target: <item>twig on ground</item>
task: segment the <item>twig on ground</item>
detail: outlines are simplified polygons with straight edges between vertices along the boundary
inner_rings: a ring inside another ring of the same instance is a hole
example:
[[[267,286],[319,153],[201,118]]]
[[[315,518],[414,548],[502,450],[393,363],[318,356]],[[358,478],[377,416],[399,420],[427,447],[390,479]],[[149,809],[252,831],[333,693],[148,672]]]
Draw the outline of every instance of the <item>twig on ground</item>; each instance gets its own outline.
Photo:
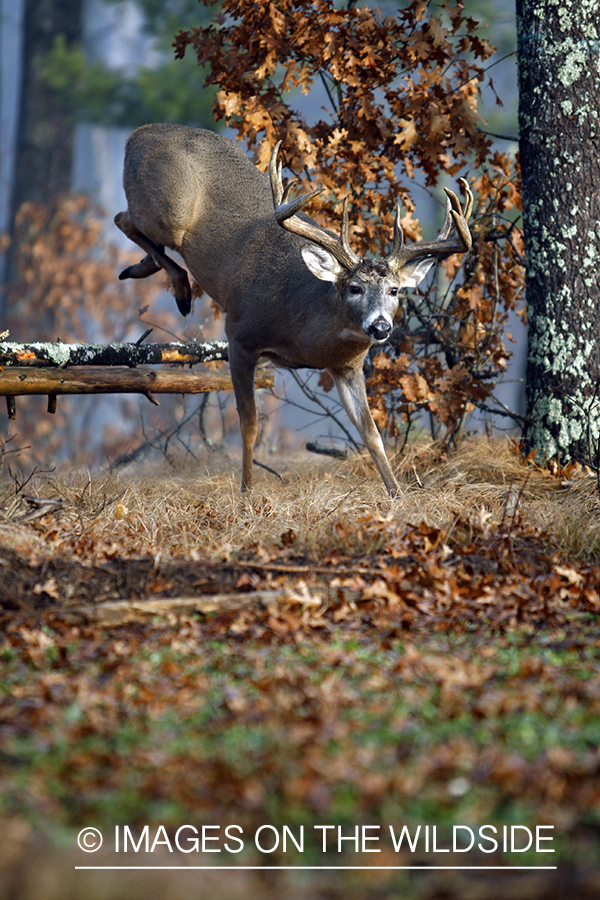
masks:
[[[348,451],[330,447],[326,447],[315,442],[306,442],[306,450],[313,453],[325,455],[340,459],[348,459]]]
[[[274,469],[259,461],[253,458],[253,464],[265,470],[279,479],[283,484],[288,484],[288,480],[278,472]]]

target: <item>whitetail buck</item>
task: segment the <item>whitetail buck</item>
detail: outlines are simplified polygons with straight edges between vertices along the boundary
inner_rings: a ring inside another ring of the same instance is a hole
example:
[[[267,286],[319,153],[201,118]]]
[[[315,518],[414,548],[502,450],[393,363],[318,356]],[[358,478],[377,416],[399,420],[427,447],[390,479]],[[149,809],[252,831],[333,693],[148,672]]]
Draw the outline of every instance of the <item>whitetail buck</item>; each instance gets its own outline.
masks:
[[[447,190],[446,220],[438,239],[406,247],[397,209],[392,250],[387,259],[360,258],[349,246],[347,209],[345,204],[340,240],[304,214],[297,214],[319,191],[289,202],[289,186],[283,191],[277,145],[272,154],[269,179],[254,166],[237,143],[206,130],[159,123],[138,128],[129,139],[125,153],[124,180],[128,209],[115,217],[115,224],[147,254],[141,262],[122,271],[120,278],[141,278],[164,269],[172,281],[179,310],[184,316],[191,310],[191,293],[187,272],[164,253],[165,246],[179,252],[195,280],[226,313],[225,329],[229,343],[229,359],[243,442],[242,491],[251,487],[254,443],[258,432],[253,373],[261,355],[284,367],[325,369],[332,375],[345,410],[367,447],[391,497],[399,490],[369,408],[362,369],[367,350],[389,338],[399,305],[399,290],[419,285],[435,260],[471,248],[468,222],[474,199],[465,181],[466,200],[464,212],[455,194]]]

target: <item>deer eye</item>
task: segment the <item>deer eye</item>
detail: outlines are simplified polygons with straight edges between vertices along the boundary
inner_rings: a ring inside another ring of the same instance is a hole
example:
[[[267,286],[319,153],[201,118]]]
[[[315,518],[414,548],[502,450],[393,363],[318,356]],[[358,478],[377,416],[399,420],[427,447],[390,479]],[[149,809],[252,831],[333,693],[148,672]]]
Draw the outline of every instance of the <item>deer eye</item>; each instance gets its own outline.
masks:
[[[362,288],[359,285],[353,284],[349,286],[349,293],[356,296],[362,294],[363,292]]]
[[[389,289],[389,294],[394,297],[397,296],[398,292],[398,288],[395,286],[394,286]]]

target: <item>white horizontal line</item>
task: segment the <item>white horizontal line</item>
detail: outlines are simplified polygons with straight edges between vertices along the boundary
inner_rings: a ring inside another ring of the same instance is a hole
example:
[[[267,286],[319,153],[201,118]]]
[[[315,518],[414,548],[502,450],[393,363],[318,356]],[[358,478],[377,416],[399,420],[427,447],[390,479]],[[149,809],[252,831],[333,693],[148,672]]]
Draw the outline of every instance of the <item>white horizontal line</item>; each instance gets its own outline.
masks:
[[[558,866],[442,866],[424,865],[402,866],[289,866],[282,865],[270,866],[220,866],[75,866],[75,870],[211,870],[215,871],[266,870],[359,870],[363,871],[376,870],[396,871],[401,870],[498,870],[502,871],[517,870],[556,870]]]

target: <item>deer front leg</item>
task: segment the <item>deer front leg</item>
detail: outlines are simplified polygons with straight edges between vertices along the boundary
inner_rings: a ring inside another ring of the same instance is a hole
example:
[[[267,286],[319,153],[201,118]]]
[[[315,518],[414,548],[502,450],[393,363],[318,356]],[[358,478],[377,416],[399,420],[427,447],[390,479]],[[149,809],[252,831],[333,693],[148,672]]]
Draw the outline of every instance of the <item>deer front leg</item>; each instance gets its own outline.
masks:
[[[187,272],[164,253],[164,247],[150,239],[140,231],[136,227],[131,220],[129,213],[125,211],[117,214],[114,219],[115,224],[120,228],[127,237],[143,249],[147,255],[141,262],[127,268],[121,272],[119,279],[146,277],[156,272],[161,268],[165,270],[172,283],[178,308],[182,315],[186,316],[191,310],[191,290]]]
[[[229,338],[229,359],[230,371],[240,423],[242,442],[242,469],[241,488],[242,492],[249,490],[252,485],[253,451],[258,432],[258,419],[256,405],[254,385],[255,370],[258,358],[255,354],[248,354],[236,345],[235,341]]]
[[[328,369],[335,382],[343,406],[352,424],[356,427],[376,466],[391,498],[398,497],[400,489],[386,455],[381,437],[373,419],[368,403],[362,367],[364,356],[361,356],[354,364],[337,369]]]

